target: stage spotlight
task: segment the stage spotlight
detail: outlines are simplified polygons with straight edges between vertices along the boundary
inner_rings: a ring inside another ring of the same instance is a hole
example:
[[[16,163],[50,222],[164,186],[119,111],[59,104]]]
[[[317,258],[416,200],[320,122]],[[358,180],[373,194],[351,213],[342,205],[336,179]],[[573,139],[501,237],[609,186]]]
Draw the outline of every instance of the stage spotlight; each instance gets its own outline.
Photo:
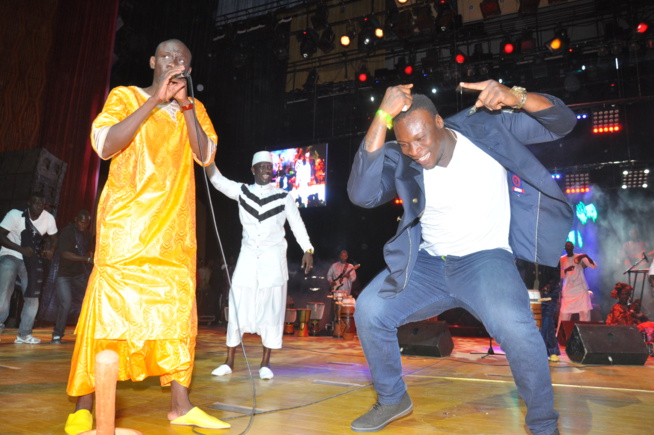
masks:
[[[358,50],[363,52],[372,50],[374,47],[374,38],[375,38],[373,29],[369,28],[361,30],[358,36]]]
[[[455,62],[460,65],[465,64],[467,60],[467,56],[460,50],[458,50],[454,57]]]
[[[408,64],[403,68],[403,72],[405,76],[409,76],[413,75],[414,71],[414,66],[410,64]]]
[[[507,59],[513,57],[516,51],[516,46],[508,35],[506,35],[500,44],[500,55],[501,59]]]
[[[483,18],[486,19],[501,15],[501,10],[499,4],[499,0],[484,0],[479,4],[482,14]]]
[[[405,4],[409,1],[407,0],[397,0],[397,3],[401,4]]]
[[[334,43],[335,39],[335,35],[333,29],[328,24],[327,27],[324,29],[318,42],[318,47],[322,52],[327,53],[331,52],[335,48]]]
[[[647,33],[647,32],[650,28],[650,26],[647,22],[641,21],[636,27],[636,33],[641,35]]]
[[[460,20],[461,16],[457,15],[456,11],[452,10],[450,6],[447,2],[441,0],[437,6],[437,18],[436,29],[442,32],[446,32],[454,30],[456,28],[460,27],[461,23]]]
[[[566,51],[568,47],[568,37],[566,29],[560,29],[555,32],[555,36],[553,38],[546,42],[545,47],[553,54],[558,54],[562,53]]]
[[[317,50],[317,45],[318,37],[317,32],[313,29],[304,29],[298,36],[300,43],[300,53],[303,58],[307,59],[313,56]]]
[[[360,68],[357,74],[357,81],[362,84],[367,83],[370,79],[370,74],[367,67],[365,63],[360,67]]]
[[[356,32],[353,25],[350,22],[346,27],[346,32],[340,38],[340,44],[344,47],[348,47],[356,36]]]
[[[375,46],[376,40],[379,39],[380,34],[383,38],[383,30],[374,16],[370,15],[363,18],[360,23],[360,32],[358,36],[358,49],[363,52],[372,50]]]
[[[409,77],[413,75],[416,70],[415,67],[414,62],[408,62],[404,57],[400,57],[398,61],[395,66],[397,73],[402,77]]]

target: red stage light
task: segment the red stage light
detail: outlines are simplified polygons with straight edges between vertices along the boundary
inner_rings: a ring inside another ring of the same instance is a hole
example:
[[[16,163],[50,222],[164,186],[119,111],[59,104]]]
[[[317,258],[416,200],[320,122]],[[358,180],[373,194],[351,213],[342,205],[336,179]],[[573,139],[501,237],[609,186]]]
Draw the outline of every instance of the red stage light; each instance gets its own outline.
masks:
[[[364,72],[358,74],[358,81],[362,83],[364,83],[368,81],[368,74]]]
[[[515,46],[511,43],[504,43],[502,47],[502,54],[509,55],[513,53],[515,49]]]
[[[412,65],[408,65],[404,67],[403,71],[405,75],[409,76],[413,74],[414,70],[414,69]]]
[[[466,61],[466,56],[462,53],[457,53],[455,57],[455,59],[456,63],[460,64],[464,64]]]
[[[636,31],[637,29],[637,33],[641,34],[646,33],[649,27],[649,25],[648,24],[644,22],[640,22],[637,26]]]

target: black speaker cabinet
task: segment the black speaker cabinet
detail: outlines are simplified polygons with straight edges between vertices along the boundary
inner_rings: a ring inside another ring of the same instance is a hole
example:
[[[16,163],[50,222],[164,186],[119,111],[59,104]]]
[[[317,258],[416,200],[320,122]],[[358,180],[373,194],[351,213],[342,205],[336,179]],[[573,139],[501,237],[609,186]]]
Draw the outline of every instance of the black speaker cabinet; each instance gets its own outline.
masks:
[[[571,361],[584,364],[621,365],[644,365],[649,356],[647,347],[640,332],[636,326],[576,324],[566,346],[566,353]]]
[[[584,322],[577,320],[562,320],[557,336],[558,343],[562,346],[566,346],[567,342],[571,336],[575,325],[577,324],[588,325],[605,325],[604,321],[592,321]]]
[[[448,328],[446,322],[442,321],[435,322],[431,321],[423,321],[411,323],[401,326],[398,330],[398,339],[401,352],[404,355],[428,356],[439,357],[450,355],[454,345]]]

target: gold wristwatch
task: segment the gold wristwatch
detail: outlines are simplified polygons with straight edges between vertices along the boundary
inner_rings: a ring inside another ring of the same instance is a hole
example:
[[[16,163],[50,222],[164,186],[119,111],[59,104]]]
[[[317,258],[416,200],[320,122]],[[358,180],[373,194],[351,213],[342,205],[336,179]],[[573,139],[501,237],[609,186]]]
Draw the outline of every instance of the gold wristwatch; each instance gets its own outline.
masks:
[[[306,251],[304,252],[312,255],[314,254],[314,249],[312,248],[310,249],[309,249]]]
[[[522,108],[526,101],[527,97],[527,92],[525,88],[517,86],[512,86],[511,91],[515,96],[520,98],[520,99],[517,105],[513,106],[513,109],[519,110],[522,109]]]

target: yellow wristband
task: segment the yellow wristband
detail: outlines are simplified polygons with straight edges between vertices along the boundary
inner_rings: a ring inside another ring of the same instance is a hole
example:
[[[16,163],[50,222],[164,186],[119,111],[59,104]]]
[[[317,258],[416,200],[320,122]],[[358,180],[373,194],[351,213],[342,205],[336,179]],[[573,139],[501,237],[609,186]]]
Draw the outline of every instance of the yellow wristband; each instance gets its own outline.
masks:
[[[376,113],[381,116],[384,121],[385,119],[387,129],[391,130],[393,127],[393,117],[384,111],[380,109],[376,112]]]

